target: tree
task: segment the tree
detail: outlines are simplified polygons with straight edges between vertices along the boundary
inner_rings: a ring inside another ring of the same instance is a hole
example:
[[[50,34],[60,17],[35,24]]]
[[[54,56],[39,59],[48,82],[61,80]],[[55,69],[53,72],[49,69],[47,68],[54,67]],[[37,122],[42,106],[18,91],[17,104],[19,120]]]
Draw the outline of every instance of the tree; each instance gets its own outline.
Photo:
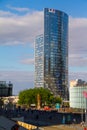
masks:
[[[61,104],[62,103],[62,99],[58,96],[57,95],[54,99],[55,105],[57,103]]]
[[[37,101],[37,97],[39,94],[40,98],[40,102],[42,106],[46,105],[51,106],[55,105],[57,103],[61,104],[62,103],[62,99],[58,96],[56,97],[50,92],[51,91],[47,89],[40,87],[42,88],[36,88],[24,90],[19,93],[19,102],[17,102],[21,105],[30,106],[31,104],[35,104],[37,107],[38,102]]]
[[[19,93],[19,102],[17,102],[21,105],[26,105],[30,106],[32,104],[36,104],[37,106],[37,96],[39,93],[41,100],[41,104],[45,104],[48,105],[52,103],[52,99],[53,95],[48,89],[45,89],[41,87],[42,88],[36,88],[24,90]]]

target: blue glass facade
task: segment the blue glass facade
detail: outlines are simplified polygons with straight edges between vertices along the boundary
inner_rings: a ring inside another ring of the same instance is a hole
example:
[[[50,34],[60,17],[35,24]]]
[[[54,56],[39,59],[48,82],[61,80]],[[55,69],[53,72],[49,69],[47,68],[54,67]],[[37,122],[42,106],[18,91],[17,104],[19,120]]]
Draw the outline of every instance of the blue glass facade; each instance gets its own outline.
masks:
[[[36,37],[35,42],[35,87],[44,87],[44,49],[43,51],[44,46],[43,39],[43,35],[40,35]]]
[[[44,27],[43,44],[43,78],[43,87],[50,89],[56,96],[59,95],[63,97],[64,99],[67,98],[68,94],[68,17],[66,13],[57,10],[46,8],[44,10]],[[39,74],[39,71],[38,72]]]

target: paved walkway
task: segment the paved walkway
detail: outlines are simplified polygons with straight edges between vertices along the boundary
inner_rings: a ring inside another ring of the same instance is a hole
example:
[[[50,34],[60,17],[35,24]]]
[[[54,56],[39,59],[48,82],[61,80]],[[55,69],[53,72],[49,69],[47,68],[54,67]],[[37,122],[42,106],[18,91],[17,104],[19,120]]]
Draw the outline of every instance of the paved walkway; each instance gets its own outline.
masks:
[[[79,125],[56,125],[54,126],[43,127],[39,130],[84,130],[84,128],[83,128]]]

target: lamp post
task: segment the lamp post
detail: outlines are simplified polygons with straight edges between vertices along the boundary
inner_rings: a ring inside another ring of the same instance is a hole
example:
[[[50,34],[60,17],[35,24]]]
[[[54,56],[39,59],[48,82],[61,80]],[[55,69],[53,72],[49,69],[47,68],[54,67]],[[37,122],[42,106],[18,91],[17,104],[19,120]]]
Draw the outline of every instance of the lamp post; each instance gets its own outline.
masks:
[[[87,125],[87,92],[85,91],[83,91],[83,94],[86,100],[86,104],[85,115],[85,122]]]
[[[41,99],[40,94],[37,94],[37,109],[40,109],[41,107]]]

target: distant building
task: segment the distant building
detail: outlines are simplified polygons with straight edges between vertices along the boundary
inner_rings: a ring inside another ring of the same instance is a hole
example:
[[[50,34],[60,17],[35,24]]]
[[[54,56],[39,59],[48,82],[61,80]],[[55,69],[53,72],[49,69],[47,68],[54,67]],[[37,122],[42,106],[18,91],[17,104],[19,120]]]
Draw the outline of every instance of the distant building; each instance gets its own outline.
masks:
[[[6,81],[0,81],[0,97],[3,97],[12,96],[12,91],[13,85],[10,81],[7,85]]]
[[[43,35],[40,35],[36,37],[35,44],[35,87],[42,87],[47,88],[56,96],[60,95],[63,99],[67,99],[68,97],[68,15],[65,13],[61,11],[53,9],[45,8],[44,11],[44,30]]]
[[[8,97],[3,97],[4,101],[4,104],[6,104],[6,102],[9,102],[13,104],[17,104],[19,99],[19,96],[6,96]]]
[[[70,87],[75,87],[78,86],[76,87],[81,86],[86,86],[87,84],[87,82],[84,81],[80,79],[75,79],[77,80],[71,80],[70,83]]]
[[[78,79],[70,81],[70,89],[69,87],[70,96],[69,101],[70,99],[70,107],[75,108],[79,108],[86,109],[86,100],[84,96],[83,97],[83,92],[86,91],[87,93],[87,82],[84,81],[80,79],[76,80]]]

